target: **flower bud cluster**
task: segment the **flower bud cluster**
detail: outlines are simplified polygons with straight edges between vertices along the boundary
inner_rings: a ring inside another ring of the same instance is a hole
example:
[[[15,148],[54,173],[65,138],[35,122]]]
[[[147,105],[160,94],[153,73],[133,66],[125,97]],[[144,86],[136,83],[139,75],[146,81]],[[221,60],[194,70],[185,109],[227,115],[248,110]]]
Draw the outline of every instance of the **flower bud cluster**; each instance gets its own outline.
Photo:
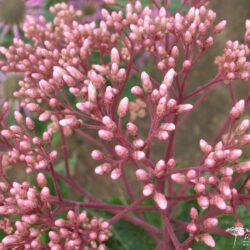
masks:
[[[110,237],[109,224],[102,219],[94,217],[92,219],[88,218],[87,213],[84,211],[77,214],[73,211],[68,211],[67,215],[67,219],[57,219],[54,217],[50,202],[51,197],[49,188],[46,185],[46,178],[41,172],[37,177],[38,184],[42,188],[40,192],[26,182],[20,184],[16,182],[12,183],[12,187],[10,188],[3,182],[0,183],[1,198],[0,207],[0,214],[6,217],[0,224],[7,235],[1,241],[0,246],[4,249],[20,246],[20,248],[25,247],[25,249],[42,249],[46,248],[53,249],[80,249],[84,246],[84,249],[95,249],[104,250],[105,248],[104,242]],[[41,241],[41,236],[48,233],[48,234],[50,240],[47,245]],[[20,219],[11,220],[11,216],[15,216]],[[10,216],[9,220],[7,216]]]

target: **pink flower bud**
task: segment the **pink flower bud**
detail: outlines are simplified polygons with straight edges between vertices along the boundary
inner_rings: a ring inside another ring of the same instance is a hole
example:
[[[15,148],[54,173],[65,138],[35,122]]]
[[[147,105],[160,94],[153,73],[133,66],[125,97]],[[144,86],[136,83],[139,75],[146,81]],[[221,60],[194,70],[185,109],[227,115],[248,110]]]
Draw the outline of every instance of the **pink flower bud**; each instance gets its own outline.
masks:
[[[195,179],[197,175],[196,171],[192,169],[188,171],[187,174],[187,178],[190,180]]]
[[[202,234],[201,236],[200,234],[200,239],[208,246],[213,248],[214,246],[215,248],[215,244],[216,245],[214,240],[212,236],[209,234]]]
[[[1,133],[1,135],[7,139],[9,139],[13,137],[14,136],[12,132],[8,130],[2,130]]]
[[[145,185],[143,189],[143,192],[142,192],[144,196],[148,197],[148,196],[152,195],[152,194],[154,190],[154,185],[152,183],[148,183],[150,184]]]
[[[208,154],[209,153],[212,151],[212,146],[208,144],[205,140],[201,139],[200,142],[200,147],[202,151],[203,152]]]
[[[31,149],[31,145],[30,142],[26,141],[21,141],[20,144],[20,149],[23,151],[27,151]]]
[[[148,182],[150,180],[150,176],[149,175],[145,170],[141,169],[137,169],[136,172],[136,176],[138,179],[139,180],[143,182]]]
[[[163,176],[163,175],[167,168],[166,164],[164,160],[159,160],[156,164],[154,172],[155,176],[159,177],[158,178]]]
[[[55,220],[55,224],[54,222],[55,226],[60,227],[64,227],[66,224],[64,219],[63,220],[62,218]]]
[[[167,163],[167,167],[168,169],[172,169],[176,166],[176,162],[175,159],[171,158],[170,158]]]
[[[187,226],[187,232],[191,233],[192,234],[196,232],[198,228],[197,228],[196,224],[192,223],[189,223]]]
[[[243,100],[241,100],[237,102],[231,110],[230,113],[231,118],[234,119],[238,119],[243,112],[244,112],[245,106],[245,101]]]
[[[249,127],[250,123],[248,119],[246,119],[242,121],[240,125],[236,128],[236,133],[240,135],[245,133],[246,131]]]
[[[230,161],[234,161],[241,157],[242,153],[243,153],[242,150],[238,149],[234,149],[236,150],[232,150],[228,156],[227,159]]]
[[[226,20],[224,20],[222,21],[215,26],[214,29],[214,33],[219,33],[225,29],[227,23]]]
[[[129,153],[127,148],[124,147],[120,145],[116,145],[115,147],[115,151],[118,156],[122,158],[126,158],[128,157],[128,153]]]
[[[112,180],[116,180],[119,179],[122,173],[122,172],[120,168],[116,168],[112,170],[111,174],[111,178]]]
[[[250,170],[250,161],[245,161],[247,162],[242,162],[236,165],[235,167],[235,171],[239,173],[244,173]]]
[[[49,201],[48,200],[50,196],[50,191],[48,187],[43,187],[40,194],[41,200],[45,201]]]
[[[117,127],[115,122],[108,116],[104,116],[102,119],[102,122],[109,130],[114,131],[115,131]]]
[[[205,210],[206,209],[207,209],[209,205],[209,201],[207,197],[205,196],[200,196],[197,200],[198,203],[201,208]]]
[[[9,235],[5,237],[4,237],[1,242],[2,242],[3,245],[7,246],[12,245],[18,242],[19,241],[19,237],[16,235]]]
[[[41,115],[40,113],[39,120],[40,121],[45,121],[49,119],[51,115],[52,114],[48,111],[43,112]]]
[[[162,99],[161,97],[156,108],[156,113],[159,118],[163,117],[165,115],[166,111],[167,100],[166,97],[162,97]]]
[[[159,131],[157,136],[159,140],[167,140],[169,137],[169,133],[166,131]]]
[[[91,155],[92,159],[98,161],[103,159],[104,157],[103,153],[99,150],[93,150],[91,153]]]
[[[218,219],[216,218],[210,218],[206,219],[203,223],[204,227],[208,228],[215,227],[218,225]]]
[[[99,137],[104,140],[106,141],[110,141],[114,136],[113,132],[106,130],[99,130],[98,133]]]
[[[113,63],[117,63],[117,65],[120,61],[120,58],[118,50],[116,48],[112,48],[111,53],[111,62]]]
[[[179,184],[182,184],[186,182],[186,176],[180,173],[176,173],[171,175],[171,179],[175,182]]]
[[[177,104],[176,100],[172,99],[170,99],[167,103],[167,108],[168,108],[170,112],[175,112],[177,105]]]
[[[99,175],[101,175],[106,174],[110,172],[112,168],[111,164],[107,163],[103,163],[103,164],[96,167],[95,169],[95,173]]]
[[[37,178],[37,182],[39,186],[39,187],[43,188],[43,187],[47,186],[47,180],[44,174],[42,173],[38,173]]]
[[[163,83],[166,84],[166,85],[168,88],[172,85],[174,78],[176,74],[175,70],[173,69],[169,69],[164,78]]]
[[[182,104],[178,105],[177,113],[178,112],[179,113],[187,112],[193,109],[193,105],[189,104]]]
[[[160,127],[161,130],[171,131],[170,132],[175,130],[175,124],[171,123],[162,123]]]
[[[192,220],[196,220],[198,216],[198,212],[196,208],[192,207],[190,210],[190,217]]]
[[[216,163],[214,159],[210,158],[207,158],[204,163],[206,167],[207,166],[209,168],[210,168],[214,167]]]
[[[206,189],[204,184],[200,183],[197,183],[194,188],[194,189],[197,193],[201,193],[205,191],[205,189]]]
[[[88,101],[95,103],[96,101],[97,96],[97,92],[95,86],[90,82],[88,86]]]
[[[134,95],[139,97],[143,95],[143,89],[142,91],[141,87],[137,86],[135,86],[131,88],[131,93]]]
[[[141,79],[143,88],[146,93],[151,93],[153,88],[153,86],[149,76],[146,72],[142,72],[141,75]]]
[[[135,151],[132,155],[133,159],[140,161],[144,159],[145,159],[146,156],[144,152],[142,151]]]
[[[135,139],[133,142],[133,146],[134,145],[136,149],[140,149],[143,148],[144,144],[144,141],[143,140],[138,138],[139,139]]]
[[[35,128],[35,124],[31,118],[30,117],[26,117],[25,121],[26,125],[29,130],[34,130]]]
[[[23,124],[24,119],[22,114],[18,111],[15,111],[14,114],[15,119],[18,124]]]
[[[213,205],[217,206],[217,208],[221,210],[225,210],[227,206],[223,198],[217,195],[215,195],[211,200],[213,204]]]
[[[154,200],[159,208],[163,210],[167,209],[167,201],[164,194],[160,193],[155,193],[154,198]]]
[[[138,130],[137,126],[133,123],[129,122],[126,127],[127,127],[127,131],[130,132],[128,133],[134,136],[136,136],[138,134]]]
[[[118,115],[121,119],[122,118],[127,114],[129,106],[129,99],[126,97],[124,97],[120,102],[118,108]]]
[[[83,75],[82,74],[79,70],[74,67],[70,66],[67,66],[66,68],[70,75],[74,77],[74,78],[78,80],[82,80],[83,79]]]

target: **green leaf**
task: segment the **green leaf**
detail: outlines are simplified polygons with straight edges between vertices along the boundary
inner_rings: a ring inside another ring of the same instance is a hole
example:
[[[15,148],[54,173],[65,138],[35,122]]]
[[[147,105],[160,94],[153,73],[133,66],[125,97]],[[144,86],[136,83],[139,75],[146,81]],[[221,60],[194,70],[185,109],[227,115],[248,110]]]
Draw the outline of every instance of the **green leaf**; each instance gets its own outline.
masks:
[[[107,249],[112,250],[133,250],[137,249],[146,250],[151,250],[155,249],[155,246],[153,241],[149,236],[146,231],[141,228],[124,221],[121,220],[114,225],[112,231],[113,234],[111,238],[107,243]]]

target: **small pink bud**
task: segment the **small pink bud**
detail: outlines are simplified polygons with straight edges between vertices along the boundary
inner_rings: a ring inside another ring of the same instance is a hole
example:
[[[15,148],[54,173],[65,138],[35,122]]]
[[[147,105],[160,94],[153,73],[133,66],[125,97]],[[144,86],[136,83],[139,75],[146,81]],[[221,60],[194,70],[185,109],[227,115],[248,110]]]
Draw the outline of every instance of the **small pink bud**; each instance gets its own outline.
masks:
[[[141,87],[137,86],[135,86],[131,88],[131,93],[134,95],[139,97],[143,95],[143,89],[142,91]]]
[[[223,210],[225,210],[227,206],[223,198],[217,195],[212,198],[212,202],[216,207],[217,205],[218,209]]]
[[[204,163],[205,163],[205,165],[209,168],[210,168],[214,167],[216,163],[214,159],[208,158],[207,158]]]
[[[235,171],[237,171],[239,173],[244,173],[250,170],[250,161],[245,161],[247,162],[242,162],[236,165],[235,167]]]
[[[165,114],[166,113],[167,101],[166,97],[162,97],[162,99],[161,97],[156,108],[156,113],[159,118],[163,117]]]
[[[245,101],[243,100],[241,100],[237,102],[231,110],[230,113],[231,118],[234,119],[238,119],[243,112],[244,112],[245,106]]]
[[[177,113],[178,112],[180,113],[187,112],[193,109],[193,105],[189,104],[180,104],[182,105],[178,105]]]
[[[119,179],[122,173],[122,172],[120,168],[116,168],[112,170],[111,174],[111,178],[112,180],[116,180]]]
[[[70,75],[74,77],[74,78],[78,80],[82,80],[83,79],[83,75],[82,74],[79,70],[74,67],[70,66],[67,66],[66,68]]]
[[[122,118],[127,114],[129,106],[129,99],[126,97],[124,97],[120,102],[118,108],[118,115],[121,119]]]
[[[204,227],[208,228],[215,227],[218,225],[218,219],[216,218],[210,218],[206,219],[203,223]]]
[[[134,136],[136,136],[138,133],[138,127],[133,123],[130,122],[126,124],[128,125],[126,126],[129,133],[130,134]]]
[[[187,174],[187,178],[190,180],[195,179],[197,175],[196,171],[192,169],[188,171]]]
[[[241,157],[242,153],[243,153],[241,149],[234,149],[236,150],[232,150],[227,158],[229,161],[234,161]]]
[[[149,76],[146,72],[142,72],[141,75],[141,79],[143,88],[146,93],[151,93],[153,88],[153,86]]]
[[[102,122],[109,130],[114,131],[115,131],[117,127],[115,122],[108,116],[104,116],[102,119]]]
[[[145,159],[146,156],[144,152],[142,151],[135,151],[132,155],[133,159],[140,161],[144,159]]]
[[[158,178],[163,176],[163,175],[167,168],[166,164],[164,160],[159,160],[156,164],[154,172],[155,174]]]
[[[212,151],[212,146],[208,144],[205,140],[201,139],[200,142],[200,147],[202,151],[203,152],[208,154],[209,153]]]
[[[117,63],[117,65],[120,61],[120,58],[118,50],[116,48],[112,48],[111,53],[111,62],[113,63]]]
[[[205,191],[205,185],[201,183],[197,183],[194,188],[194,189],[197,193],[201,193]]]
[[[148,196],[152,195],[152,194],[154,190],[154,185],[152,183],[148,183],[150,184],[145,185],[143,189],[143,195],[147,197]]]
[[[30,117],[26,117],[25,121],[26,125],[29,130],[34,130],[35,128],[35,124],[31,118]]]
[[[200,207],[205,210],[206,209],[207,209],[209,205],[209,201],[207,197],[205,196],[200,196],[197,200]]]
[[[226,20],[224,20],[219,23],[214,27],[214,31],[215,33],[219,33],[225,29],[227,23]]]
[[[18,124],[23,124],[24,119],[22,114],[18,111],[15,111],[14,114],[15,119]]]
[[[127,148],[124,147],[120,145],[116,145],[115,147],[115,151],[118,156],[122,158],[126,158],[128,157],[128,153],[129,153]]]
[[[138,138],[139,139],[135,139],[133,142],[133,146],[134,145],[136,149],[140,149],[143,148],[144,144],[144,141],[143,140]]]
[[[92,159],[98,161],[103,159],[104,157],[103,153],[99,150],[93,150],[91,154]]]
[[[47,186],[47,180],[44,174],[42,173],[38,173],[37,178],[37,182],[39,186],[39,187],[43,188],[43,187]]]
[[[169,133],[166,131],[159,131],[157,136],[159,140],[162,140],[163,141],[168,139],[169,137]]]
[[[98,133],[99,137],[104,140],[109,141],[114,137],[114,136],[113,132],[106,130],[99,130]]]
[[[164,78],[163,83],[166,84],[166,85],[168,88],[172,85],[174,78],[176,74],[175,70],[173,69],[169,69]]]
[[[96,167],[95,169],[95,173],[99,175],[101,175],[106,174],[110,172],[112,168],[111,164],[107,163],[103,163],[103,164]]]
[[[208,246],[213,248],[214,246],[215,248],[215,244],[216,245],[214,240],[212,236],[209,234],[202,234],[201,236],[200,234],[200,239]]]
[[[186,176],[180,173],[176,173],[171,175],[171,179],[175,182],[179,184],[182,184],[186,182]]]
[[[88,85],[88,101],[93,102],[91,103],[95,103],[97,98],[97,92],[95,86],[90,82]]]
[[[197,228],[196,224],[192,223],[189,223],[187,226],[187,231],[192,234],[196,232],[198,228]]]
[[[5,237],[4,237],[1,242],[2,242],[2,244],[6,246],[11,245],[12,245],[18,242],[19,238],[17,235],[9,235]]]
[[[159,208],[163,210],[167,209],[167,201],[164,194],[160,193],[155,193],[154,198],[154,200]]]
[[[139,180],[143,182],[148,182],[150,180],[150,176],[149,175],[145,170],[141,169],[137,169],[136,172],[136,176],[138,179]]]
[[[196,208],[192,207],[190,210],[190,217],[192,220],[196,220],[198,216],[198,212]]]
[[[176,126],[174,125],[176,124],[170,123],[162,123],[160,127],[161,130],[172,131],[174,131]]]
[[[44,201],[48,201],[48,200],[50,196],[50,191],[48,187],[43,187],[40,194],[42,200]]]

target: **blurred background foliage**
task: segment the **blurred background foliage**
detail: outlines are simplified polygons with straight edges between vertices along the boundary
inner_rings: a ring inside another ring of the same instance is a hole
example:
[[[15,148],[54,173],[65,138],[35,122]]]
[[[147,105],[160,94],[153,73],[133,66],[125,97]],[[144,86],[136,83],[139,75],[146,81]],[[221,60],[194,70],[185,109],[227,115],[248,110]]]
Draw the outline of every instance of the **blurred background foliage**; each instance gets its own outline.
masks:
[[[199,112],[195,112],[182,130],[180,134],[177,138],[176,149],[179,165],[185,165],[199,159],[198,146],[198,142],[200,137],[210,138],[215,134],[218,127],[222,122],[225,114],[229,108],[229,102],[224,88],[220,88],[213,93],[211,98],[202,105]],[[216,72],[216,67],[212,64],[216,55],[221,53],[226,40],[230,39],[234,40],[236,39],[243,40],[244,26],[245,19],[250,17],[250,0],[213,0],[209,6],[217,12],[217,20],[228,19],[228,30],[218,37],[214,47],[210,51],[202,60],[200,64],[195,70],[189,80],[190,84],[204,82],[212,77]],[[107,177],[94,176],[94,162],[89,158],[90,153],[94,148],[89,144],[71,136],[68,140],[70,147],[71,155],[69,161],[72,175],[76,178],[79,183],[85,185],[89,191],[104,199],[106,203],[115,204],[129,204],[128,197],[124,194],[122,182],[114,183]],[[143,229],[133,225],[124,221],[120,221],[114,225],[112,232],[113,236],[107,243],[108,250],[150,250],[155,249],[155,244]],[[244,247],[244,238],[238,237],[233,249],[235,237],[226,235],[213,235],[216,240],[216,249],[220,250],[229,249],[241,250],[250,249],[250,240],[248,245]],[[13,101],[11,94],[15,89],[17,80],[12,78],[2,80],[0,95]],[[189,221],[189,211],[192,206],[198,207],[196,202],[188,201],[181,204],[175,212],[178,220]],[[140,55],[138,59],[143,70],[160,80],[158,75],[155,72],[155,65],[154,61]],[[158,213],[150,211],[146,211],[144,216],[148,222],[158,227],[162,227],[162,221]],[[62,193],[65,198],[83,200],[83,198],[79,196],[63,182],[59,182]],[[128,96],[132,101],[136,99],[130,94],[130,87],[141,82],[138,74],[133,74],[130,79],[123,95]],[[237,211],[245,227],[250,229],[250,213],[243,207],[239,207]],[[232,216],[224,215],[219,217],[220,224],[221,228],[229,228],[233,226],[236,219]],[[27,179],[34,183],[34,176],[22,175],[22,171],[15,171],[9,170],[13,180]],[[47,9],[51,6],[64,0],[47,0],[45,5],[44,14],[47,20],[52,20],[52,16]],[[47,123],[42,123],[35,119],[36,125],[36,134],[41,135],[48,125]],[[172,0],[169,8],[172,13],[176,12],[180,5],[181,0]],[[2,47],[11,44],[13,36],[10,31],[1,42]],[[180,240],[185,240],[186,236],[184,228],[177,227],[176,231]],[[65,174],[64,161],[58,162],[55,167],[57,171],[64,175]],[[132,185],[134,190],[141,190],[133,175],[128,171],[127,175],[132,179]],[[247,87],[240,83],[237,88],[237,93],[239,97],[243,95]],[[58,132],[53,139],[53,147],[60,147],[60,136]],[[197,242],[192,247],[193,250],[208,249],[203,243]],[[112,215],[94,210],[89,213],[107,218]],[[93,53],[91,61],[95,62],[99,62],[99,54]],[[147,120],[142,119],[140,123],[142,130],[146,130]],[[158,150],[155,154],[155,158],[159,160],[162,153],[162,149]],[[53,183],[48,175],[49,186],[53,194]],[[153,3],[149,0],[141,0],[144,6]],[[152,200],[147,200],[145,204],[150,205],[154,204]],[[43,234],[43,241],[48,240],[47,234]],[[126,4],[126,0],[119,0],[119,3]],[[249,151],[247,150],[245,154],[249,159]],[[4,235],[0,229],[0,238]],[[184,7],[183,12],[187,12],[187,7]],[[72,105],[76,102],[72,99]],[[24,39],[22,32],[20,36]],[[13,109],[17,106],[15,102]]]

